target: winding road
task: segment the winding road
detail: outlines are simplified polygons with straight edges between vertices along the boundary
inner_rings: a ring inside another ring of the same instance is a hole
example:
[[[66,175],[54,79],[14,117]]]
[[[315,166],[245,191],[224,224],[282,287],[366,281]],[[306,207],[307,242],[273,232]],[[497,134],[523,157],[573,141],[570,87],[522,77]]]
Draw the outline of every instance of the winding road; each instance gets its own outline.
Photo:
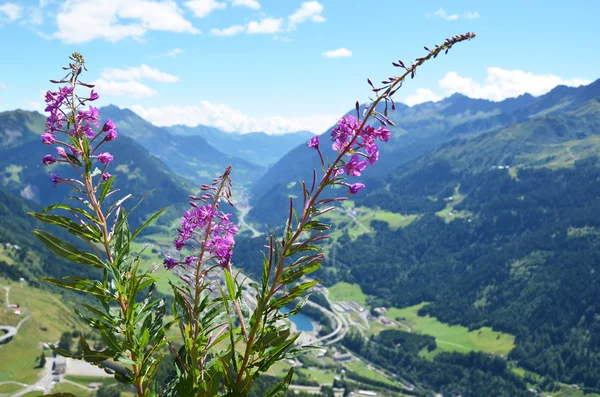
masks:
[[[31,318],[31,315],[30,315],[20,321],[16,326],[0,325],[0,330],[6,332],[4,335],[0,336],[0,345],[6,342],[11,340],[17,333],[19,329],[23,323]],[[10,287],[1,287],[6,290],[6,294],[5,303],[6,306],[10,305],[9,295]]]
[[[254,238],[258,237],[262,235],[262,233],[256,229],[245,220],[248,214],[252,208],[249,204],[248,198],[244,193],[240,193],[236,203],[236,207],[238,211],[239,219],[239,226],[246,228],[252,232],[252,237]]]

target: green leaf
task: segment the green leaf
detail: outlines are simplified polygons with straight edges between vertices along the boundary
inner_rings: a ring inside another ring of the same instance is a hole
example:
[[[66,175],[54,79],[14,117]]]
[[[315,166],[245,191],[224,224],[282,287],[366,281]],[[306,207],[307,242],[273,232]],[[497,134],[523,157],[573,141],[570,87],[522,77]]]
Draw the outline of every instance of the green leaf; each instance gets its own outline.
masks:
[[[309,293],[301,299],[295,307],[289,312],[288,312],[286,316],[288,317],[292,315],[294,315],[301,311],[308,301],[311,295],[310,293]]]
[[[77,165],[78,166],[83,166],[83,165],[79,159],[71,154],[67,153],[67,157],[72,163]]]
[[[88,293],[105,299],[112,298],[111,294],[109,290],[103,288],[101,283],[94,281],[83,279],[73,281],[69,282],[57,280],[52,278],[43,277],[39,279],[66,289]],[[70,277],[73,279],[74,277]]]
[[[318,280],[314,280],[309,282],[301,284],[293,288],[285,295],[281,297],[271,300],[270,304],[270,308],[278,310],[296,298],[300,296],[307,290],[318,284],[319,282]]]
[[[236,297],[235,290],[235,283],[231,274],[228,270],[229,269],[224,269],[225,276],[227,289],[229,295],[232,299]]]
[[[80,251],[70,244],[57,238],[46,232],[41,230],[34,230],[34,234],[54,253],[60,256],[75,262],[86,265],[90,265],[99,268],[105,268],[105,264],[94,254],[87,252]]]
[[[80,208],[75,208],[68,206],[70,205],[62,204],[55,204],[57,205],[52,205],[45,208],[41,211],[41,213],[45,213],[57,209],[61,209],[65,210],[69,212],[73,212],[84,216],[87,219],[93,222],[98,224],[99,223],[99,219],[94,215],[89,214],[88,212]]]
[[[323,353],[321,352],[326,352],[326,349],[322,347],[318,346],[298,346],[292,348],[283,355],[284,360],[285,359],[292,359],[304,354],[309,353],[316,352]]]
[[[286,375],[283,380],[265,394],[265,397],[282,397],[288,389],[293,377],[294,371],[294,367],[291,367]]]
[[[321,267],[321,262],[317,261],[316,262],[308,263],[302,265],[297,268],[288,270],[284,272],[280,281],[283,284],[288,284],[295,281],[304,275],[309,274],[317,270]]]
[[[158,211],[154,214],[142,225],[137,229],[134,232],[131,236],[131,240],[135,239],[139,234],[157,218],[168,209],[170,208],[170,206],[162,209]]]
[[[109,193],[115,178],[115,176],[111,176],[108,180],[103,183],[101,191],[99,197],[99,204],[101,205],[107,194]]]
[[[99,242],[101,238],[101,235],[98,229],[89,227],[73,222],[70,218],[46,213],[38,213],[28,212],[28,214],[39,220],[48,224],[52,224],[60,226],[67,229],[71,233],[82,237],[93,242]]]
[[[118,268],[122,261],[129,253],[130,249],[130,241],[131,241],[129,225],[127,219],[127,215],[125,209],[121,209],[118,212],[118,217],[113,237],[115,243],[114,247],[116,255],[115,261],[114,261]]]
[[[331,227],[329,225],[322,223],[316,220],[314,220],[306,223],[302,229],[303,231],[314,230],[327,230]]]

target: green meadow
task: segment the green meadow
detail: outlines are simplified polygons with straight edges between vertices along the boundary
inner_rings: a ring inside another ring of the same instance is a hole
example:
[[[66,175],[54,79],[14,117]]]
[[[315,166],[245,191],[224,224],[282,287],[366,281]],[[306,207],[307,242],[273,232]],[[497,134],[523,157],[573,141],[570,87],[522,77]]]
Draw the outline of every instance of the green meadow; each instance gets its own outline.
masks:
[[[363,293],[360,286],[356,284],[351,284],[344,282],[339,282],[328,288],[329,292],[329,299],[333,301],[352,301],[357,302],[363,306],[366,304],[366,300],[367,296]]]
[[[437,348],[433,354],[440,351],[457,352],[467,353],[471,351],[478,351],[506,356],[515,346],[515,337],[512,335],[495,331],[488,327],[484,327],[476,330],[470,331],[466,327],[458,325],[449,325],[441,322],[434,317],[428,316],[421,317],[416,313],[428,303],[421,303],[421,304],[401,309],[395,308],[391,308],[386,312],[386,317],[390,319],[401,323],[406,326],[401,328],[405,332],[407,326],[413,332],[430,335],[436,338]]]

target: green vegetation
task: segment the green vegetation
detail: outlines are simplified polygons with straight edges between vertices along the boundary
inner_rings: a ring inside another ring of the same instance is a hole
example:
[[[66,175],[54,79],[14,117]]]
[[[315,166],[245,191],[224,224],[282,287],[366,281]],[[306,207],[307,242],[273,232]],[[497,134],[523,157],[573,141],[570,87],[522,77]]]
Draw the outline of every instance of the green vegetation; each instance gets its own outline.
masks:
[[[111,384],[115,382],[114,378],[110,377],[99,377],[91,376],[69,375],[65,375],[65,379],[79,384],[87,387],[90,383],[94,383]]]
[[[474,216],[471,212],[463,210],[456,210],[455,207],[458,207],[465,197],[460,193],[460,185],[456,185],[453,195],[443,199],[447,202],[447,203],[445,208],[441,210],[436,212],[435,214],[443,219],[446,223],[450,222],[455,219],[464,218],[470,218]]]
[[[9,183],[13,182],[18,184],[21,183],[20,174],[23,170],[22,166],[14,164],[9,164],[11,165],[7,165],[2,173],[3,185],[7,185]]]
[[[332,385],[334,381],[335,374],[333,370],[325,369],[307,368],[309,369],[302,368],[298,370],[302,375],[316,382],[321,385]]]
[[[388,384],[394,386],[398,386],[398,384],[392,380],[372,368],[361,361],[355,361],[344,364],[350,371],[351,371],[363,377],[370,379],[374,381],[383,383]]]
[[[352,301],[357,302],[362,305],[366,305],[367,296],[362,292],[361,287],[357,284],[351,284],[344,282],[339,282],[328,288],[329,292],[329,299],[332,301]]]
[[[68,383],[64,382],[56,383],[52,389],[52,393],[69,393],[79,397],[95,396],[96,393],[85,388],[80,387],[73,384]]]
[[[514,347],[515,337],[511,335],[495,331],[488,327],[485,327],[470,331],[466,327],[458,325],[448,325],[429,315],[423,316],[418,316],[418,311],[428,303],[422,303],[420,304],[402,309],[392,308],[387,311],[386,315],[390,320],[400,321],[415,332],[430,335],[436,338],[437,351],[459,352],[466,353],[472,351],[481,351],[481,352],[498,354],[506,357]]]
[[[7,395],[11,395],[23,389],[22,385],[7,383],[9,384],[0,384],[0,396],[5,394]]]
[[[35,383],[40,370],[38,366],[42,342],[56,343],[63,332],[71,332],[75,330],[86,331],[88,327],[76,319],[72,311],[60,296],[49,292],[30,287],[23,283],[10,283],[5,279],[0,279],[0,286],[10,286],[10,303],[17,303],[27,310],[26,314],[21,316],[22,319],[30,313],[32,318],[25,321],[12,341],[2,346],[1,350],[2,360],[0,360],[0,382],[9,381],[14,381],[27,384]],[[4,294],[4,289],[0,287],[0,293]],[[4,317],[0,316],[0,322]]]

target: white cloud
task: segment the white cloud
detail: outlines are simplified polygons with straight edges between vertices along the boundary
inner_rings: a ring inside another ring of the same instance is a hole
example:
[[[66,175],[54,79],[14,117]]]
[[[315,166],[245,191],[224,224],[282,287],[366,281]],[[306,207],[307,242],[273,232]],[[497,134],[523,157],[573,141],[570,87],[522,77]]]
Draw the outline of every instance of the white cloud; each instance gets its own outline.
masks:
[[[169,57],[175,57],[179,55],[184,52],[184,50],[179,48],[174,48],[174,49],[166,53],[165,55]]]
[[[427,13],[425,14],[427,18],[435,17],[450,21],[458,20],[460,18],[458,14],[454,13],[455,14],[448,14],[443,8],[439,8],[438,10],[433,13]],[[468,11],[463,14],[463,18],[470,19],[476,19],[480,17],[479,11]]]
[[[108,80],[126,80],[126,81],[146,79],[167,83],[179,82],[179,77],[165,73],[155,68],[151,68],[143,63],[140,67],[130,67],[126,69],[106,68],[101,74],[101,78]]]
[[[321,14],[323,10],[323,6],[317,1],[307,1],[302,3],[300,8],[291,15],[289,17],[290,29],[293,29],[296,25],[310,20],[310,21],[319,23],[320,22],[325,22],[325,18]]]
[[[35,101],[28,101],[25,107],[28,110],[36,111],[42,113],[44,109],[41,104],[41,102]]]
[[[129,81],[123,82],[107,81],[103,79],[98,79],[92,83],[96,85],[95,90],[103,95],[124,96],[132,97],[136,98],[156,95],[157,91],[137,81]]]
[[[0,81],[0,89],[5,89],[9,87],[4,83]]]
[[[9,21],[11,22],[15,21],[20,18],[22,12],[22,8],[23,7],[18,4],[12,3],[6,3],[2,5],[0,5],[0,14],[5,14]]]
[[[43,25],[44,15],[43,11],[41,7],[31,6],[27,9],[26,15],[26,19],[22,20],[22,24],[38,25],[36,26]]]
[[[260,3],[256,0],[233,0],[233,4],[231,4],[235,7],[238,6],[242,6],[250,8],[256,10],[260,9],[261,7]]]
[[[479,98],[499,101],[507,98],[514,97],[527,93],[538,96],[546,93],[558,85],[577,86],[589,84],[592,80],[577,78],[567,79],[551,74],[536,74],[516,69],[514,70],[508,70],[497,67],[489,67],[487,70],[487,76],[486,80],[483,84],[473,80],[472,78],[459,76],[456,72],[449,72],[439,82],[440,87],[445,90],[447,94],[456,93],[460,93],[473,98]]]
[[[269,134],[279,134],[303,130],[307,130],[318,133],[323,132],[337,121],[339,114],[325,114],[301,117],[284,117],[280,116],[260,117],[249,116],[224,104],[215,104],[203,100],[199,105],[181,107],[175,106],[153,107],[132,106],[131,109],[139,115],[157,126],[167,126],[175,124],[181,124],[189,126],[205,125],[216,127],[228,132],[236,132],[245,133],[257,131],[263,131]]]
[[[191,0],[184,3],[185,6],[192,10],[195,16],[199,18],[203,18],[207,16],[215,10],[224,9],[228,6],[225,2],[213,0]]]
[[[402,102],[403,102],[409,106],[411,106],[422,103],[431,101],[436,102],[442,98],[429,89],[418,88],[415,94],[410,96],[405,97]]]
[[[334,50],[327,51],[323,53],[324,56],[330,58],[350,57],[352,56],[352,52],[351,51],[347,49],[342,47]]]
[[[174,0],[159,1],[149,0],[68,0],[62,4],[61,9],[57,15],[57,22],[58,30],[53,36],[67,43],[78,44],[97,39],[104,39],[112,42],[116,42],[128,37],[139,39],[151,30],[199,34],[199,30],[183,17],[183,13]]]
[[[272,18],[268,17],[263,19],[259,21],[252,21],[248,23],[247,30],[247,34],[269,34],[276,33],[281,31],[281,26],[283,22],[283,18]]]
[[[429,17],[434,17],[432,16],[438,17],[444,19],[448,21],[457,20],[460,18],[457,14],[447,14],[447,12],[442,8],[440,8],[432,14],[426,14],[428,18]]]
[[[246,28],[242,25],[234,25],[227,28],[221,29],[219,29],[215,28],[211,29],[210,34],[213,36],[233,36],[245,31]]]
[[[273,36],[273,40],[278,41],[285,43],[291,42],[295,41],[293,39],[285,36]]]
[[[552,74],[536,74],[516,69],[508,70],[497,67],[488,67],[485,83],[476,82],[473,78],[460,76],[455,72],[448,72],[438,83],[446,96],[456,93],[462,94],[472,98],[485,99],[495,101],[499,101],[528,93],[535,96],[543,95],[559,85],[572,86],[577,86],[591,84],[591,80],[579,78],[566,79]],[[428,89],[419,88],[414,95],[405,97],[402,101],[410,106],[427,101],[439,101],[443,95],[439,95]]]

